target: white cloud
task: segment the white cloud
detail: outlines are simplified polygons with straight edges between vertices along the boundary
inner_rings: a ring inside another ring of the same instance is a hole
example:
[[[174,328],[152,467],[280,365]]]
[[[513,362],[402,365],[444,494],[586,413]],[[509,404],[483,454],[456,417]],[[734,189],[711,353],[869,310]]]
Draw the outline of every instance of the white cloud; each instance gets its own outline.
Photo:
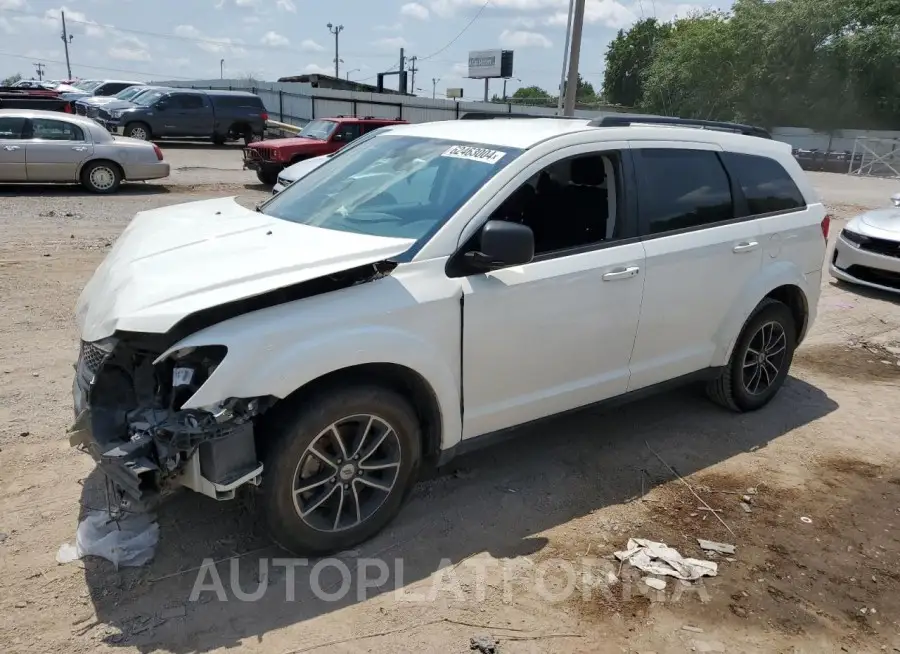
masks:
[[[235,5],[239,7],[258,7],[260,3],[260,0],[235,0]]]
[[[612,29],[626,28],[635,22],[639,18],[633,11],[615,0],[587,0],[585,10],[585,22],[589,24],[601,24]],[[549,25],[555,25],[566,26],[568,19],[567,10],[559,10],[550,16],[545,22]],[[660,7],[665,6],[659,2]]]
[[[195,27],[191,25],[177,25],[174,31],[175,35],[190,39],[198,39],[196,43],[197,47],[207,52],[215,54],[222,54],[227,52],[233,56],[242,56],[246,54],[246,50],[241,46],[240,41],[224,37],[211,37],[205,34]]]
[[[378,31],[383,31],[394,32],[402,30],[402,24],[399,22],[391,24],[387,25],[381,24],[383,25],[377,25],[373,28]]]
[[[129,61],[150,61],[152,56],[145,50],[138,48],[120,47],[114,46],[107,49],[107,55],[113,59]]]
[[[468,66],[467,62],[458,62],[453,65],[450,71],[441,76],[441,79],[445,80],[454,80],[466,78],[468,74]]]
[[[300,43],[300,47],[302,51],[309,52],[321,52],[325,50],[323,46],[311,39],[305,39]]]
[[[333,75],[334,71],[333,67],[327,67],[321,66],[317,64],[309,64],[304,67],[304,72],[310,74],[318,74]]]
[[[419,20],[428,20],[430,16],[429,10],[423,5],[416,2],[410,2],[402,6],[400,10],[401,15]]]
[[[293,0],[277,0],[276,6],[279,10],[286,11],[292,13],[296,13],[296,6]]]
[[[0,0],[0,9],[19,9],[25,7],[25,0]]]
[[[272,47],[283,47],[290,44],[290,40],[286,37],[273,31],[267,31],[261,39],[261,44]]]
[[[547,48],[551,47],[552,43],[547,37],[540,33],[521,30],[512,31],[508,30],[504,30],[500,35],[500,45],[507,48],[528,48],[532,47]]]
[[[14,30],[12,24],[4,17],[0,15],[0,32],[3,32],[7,34],[12,34]]]
[[[398,37],[388,37],[377,40],[373,42],[373,45],[382,49],[398,49],[402,47],[406,47],[410,44],[402,37],[396,36]]]
[[[528,17],[517,17],[513,22],[513,27],[530,30],[536,27],[537,22],[534,18]]]
[[[261,22],[261,18],[256,15],[251,15],[249,16],[245,16],[242,20],[243,24],[252,25],[257,24]]]
[[[659,21],[669,21],[675,18],[684,18],[698,12],[701,12],[706,8],[699,5],[681,3],[675,4],[662,3],[658,5],[658,11],[655,15]]]

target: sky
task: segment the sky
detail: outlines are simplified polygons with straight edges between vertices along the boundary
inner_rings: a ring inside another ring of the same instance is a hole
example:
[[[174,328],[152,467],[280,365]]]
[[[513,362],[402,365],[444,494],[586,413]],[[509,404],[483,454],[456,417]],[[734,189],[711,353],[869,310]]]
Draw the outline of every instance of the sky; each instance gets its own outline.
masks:
[[[98,79],[151,80],[197,79],[253,77],[271,82],[282,76],[316,73],[334,74],[335,38],[327,25],[344,26],[339,35],[340,76],[375,84],[376,73],[396,69],[402,46],[407,57],[417,56],[415,86],[418,95],[442,97],[448,88],[464,88],[464,98],[479,99],[483,94],[483,81],[465,79],[469,50],[509,49],[514,51],[514,77],[506,84],[509,95],[521,86],[539,86],[555,94],[560,78],[569,0],[235,0],[67,0],[0,0],[0,79],[17,72],[28,78],[36,77],[35,63],[44,63],[44,78],[59,79],[67,77],[60,14],[64,10],[71,41],[69,49],[73,77]],[[600,90],[606,46],[619,30],[646,16],[666,20],[712,7],[728,9],[731,0],[587,0],[580,68],[583,77]],[[503,80],[491,80],[491,93],[502,94]]]

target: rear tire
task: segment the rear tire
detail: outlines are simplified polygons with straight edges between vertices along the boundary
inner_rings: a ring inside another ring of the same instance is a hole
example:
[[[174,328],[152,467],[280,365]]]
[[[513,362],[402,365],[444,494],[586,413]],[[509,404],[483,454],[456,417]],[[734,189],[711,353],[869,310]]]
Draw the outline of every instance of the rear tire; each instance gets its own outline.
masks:
[[[784,303],[766,298],[757,308],[747,321],[735,345],[730,360],[720,376],[707,385],[707,395],[716,403],[735,412],[746,412],[758,410],[770,402],[781,388],[788,374],[796,346],[796,323],[791,310]]]
[[[401,395],[380,386],[333,387],[285,411],[291,412],[273,421],[275,432],[266,452],[262,491],[267,525],[272,538],[284,549],[299,555],[332,553],[348,549],[374,536],[394,518],[417,478],[421,457],[420,425],[415,410]],[[305,487],[311,489],[303,493],[296,490]]]
[[[270,186],[276,184],[277,180],[277,173],[273,173],[268,171],[257,171],[256,173],[259,180],[262,183]]]
[[[215,134],[212,138],[212,143],[217,146],[221,146],[225,145],[226,141],[226,137],[221,135]]]
[[[123,177],[121,170],[116,164],[106,161],[94,161],[87,164],[83,169],[81,175],[81,183],[88,190],[94,193],[103,194],[109,194],[117,191],[122,181]]]
[[[147,124],[139,122],[127,124],[124,130],[124,134],[125,136],[139,140],[147,141],[151,140],[151,130]]]

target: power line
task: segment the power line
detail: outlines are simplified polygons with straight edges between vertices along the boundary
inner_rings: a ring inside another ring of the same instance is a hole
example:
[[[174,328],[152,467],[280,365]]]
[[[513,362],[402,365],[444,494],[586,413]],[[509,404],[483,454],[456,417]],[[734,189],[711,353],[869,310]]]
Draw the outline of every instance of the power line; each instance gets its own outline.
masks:
[[[418,61],[423,61],[428,60],[446,50],[456,42],[482,14],[486,8],[490,5],[492,0],[487,0],[481,7],[475,15],[457,35],[443,47],[429,55],[424,57],[420,57]]]
[[[93,70],[124,73],[135,74],[158,78],[163,80],[168,79],[193,80],[197,77],[187,77],[133,70],[108,67],[95,66],[73,63],[74,66]],[[30,57],[4,52],[0,52],[0,57],[7,57],[24,60],[31,60]],[[66,65],[65,61],[50,59],[44,59],[44,61],[55,64]]]

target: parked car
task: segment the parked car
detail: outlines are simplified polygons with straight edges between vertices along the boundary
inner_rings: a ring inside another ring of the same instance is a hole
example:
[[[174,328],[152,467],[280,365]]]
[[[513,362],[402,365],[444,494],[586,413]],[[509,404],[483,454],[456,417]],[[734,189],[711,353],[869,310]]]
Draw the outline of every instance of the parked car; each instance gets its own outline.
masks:
[[[44,110],[71,113],[72,109],[71,104],[59,96],[57,92],[40,89],[7,89],[0,91],[0,109]]]
[[[161,150],[155,145],[111,135],[96,122],[88,118],[46,111],[0,110],[0,182],[33,183],[38,182],[79,183],[89,190],[98,193],[114,193],[123,180],[137,181],[163,178],[169,175],[169,164],[164,162]]]
[[[594,121],[550,119],[448,121],[391,127],[328,161],[253,211],[226,197],[138,213],[86,286],[75,310],[82,341],[73,388],[76,419],[69,442],[88,451],[134,509],[181,485],[221,500],[233,498],[238,487],[261,485],[261,504],[275,541],[294,553],[345,550],[377,533],[393,519],[425,464],[442,464],[524,423],[616,398],[634,397],[689,381],[705,381],[711,398],[736,413],[758,410],[772,401],[787,376],[796,349],[816,317],[829,221],[824,207],[785,144],[757,136],[757,128],[699,121],[654,126],[655,118],[615,116]]]
[[[66,92],[61,94],[64,99],[73,102],[83,97],[112,96],[129,87],[139,85],[144,85],[143,82],[134,81],[112,80],[102,80],[98,81],[94,81],[76,84],[77,91]]]
[[[893,293],[900,293],[900,192],[891,197],[892,207],[865,212],[851,219],[839,235],[835,245],[829,270],[832,276],[838,280]]]
[[[279,173],[285,168],[305,159],[333,153],[363,135],[384,126],[406,124],[407,121],[367,117],[366,118],[339,116],[332,118],[313,120],[304,127],[297,137],[265,140],[248,145],[244,151],[244,168],[254,170],[259,180],[265,184],[275,184]]]
[[[150,87],[142,84],[129,87],[111,96],[89,96],[78,99],[74,101],[74,113],[81,115],[89,115],[88,108],[98,109],[102,106],[127,106],[131,100],[149,88],[160,88],[158,87]],[[97,115],[96,110],[92,117]]]
[[[262,137],[269,116],[260,97],[249,92],[181,89],[159,89],[142,95],[134,99],[133,106],[110,111],[108,120],[101,115],[102,122],[113,132],[142,140],[165,138],[204,138],[222,145],[226,140],[243,139],[246,145]]]
[[[44,80],[20,80],[11,85],[13,87],[18,88],[54,90],[56,86],[53,82]]]
[[[282,191],[292,183],[305,176],[310,172],[334,157],[337,153],[327,154],[300,161],[286,168],[279,173],[277,181],[273,188],[273,195]],[[337,152],[344,153],[364,142],[375,135],[389,131],[391,127],[382,127],[369,132],[363,137],[357,139]]]

